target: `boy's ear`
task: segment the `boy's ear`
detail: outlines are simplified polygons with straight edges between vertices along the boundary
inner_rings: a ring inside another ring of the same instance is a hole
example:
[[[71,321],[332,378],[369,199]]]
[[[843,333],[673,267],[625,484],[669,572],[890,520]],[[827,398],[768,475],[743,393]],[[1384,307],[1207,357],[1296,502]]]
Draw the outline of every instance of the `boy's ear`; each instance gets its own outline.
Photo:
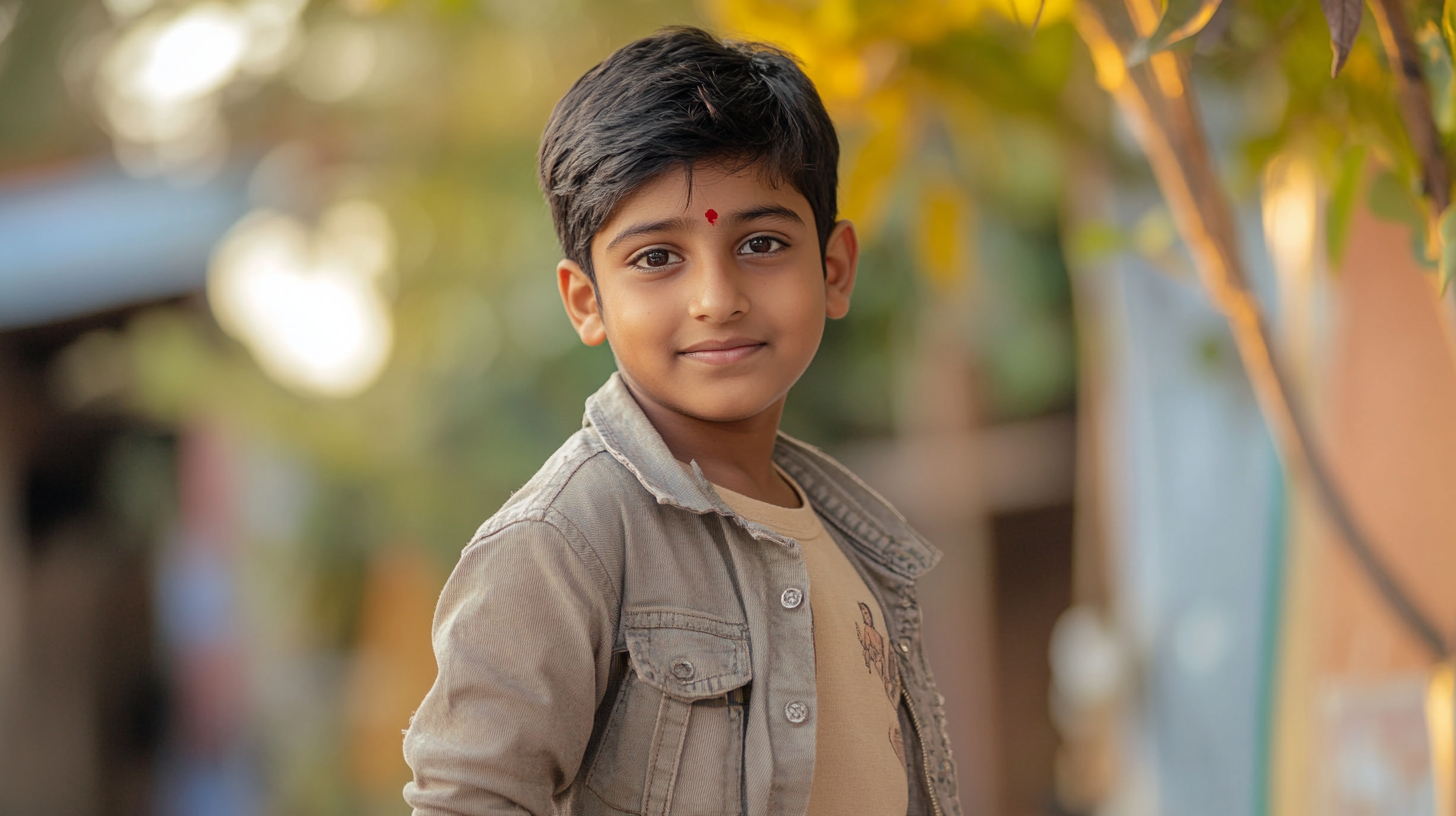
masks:
[[[859,252],[857,235],[852,223],[847,220],[840,220],[835,224],[826,243],[824,261],[826,292],[826,314],[829,319],[840,319],[847,314],[856,277]]]
[[[594,284],[578,264],[568,259],[563,259],[558,263],[557,270],[559,291],[568,317],[583,343],[589,346],[599,346],[607,339]]]

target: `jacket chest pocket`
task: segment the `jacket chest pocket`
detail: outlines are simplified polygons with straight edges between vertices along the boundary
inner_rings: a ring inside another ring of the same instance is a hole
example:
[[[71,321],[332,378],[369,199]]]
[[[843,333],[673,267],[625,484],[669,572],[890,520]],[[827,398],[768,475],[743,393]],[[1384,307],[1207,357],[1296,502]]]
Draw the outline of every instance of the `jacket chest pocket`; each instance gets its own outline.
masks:
[[[631,665],[598,744],[585,785],[592,796],[611,809],[602,812],[665,816],[717,816],[741,813],[741,785],[745,719],[744,688],[752,678],[746,626],[688,613],[660,610],[624,611],[623,624]]]

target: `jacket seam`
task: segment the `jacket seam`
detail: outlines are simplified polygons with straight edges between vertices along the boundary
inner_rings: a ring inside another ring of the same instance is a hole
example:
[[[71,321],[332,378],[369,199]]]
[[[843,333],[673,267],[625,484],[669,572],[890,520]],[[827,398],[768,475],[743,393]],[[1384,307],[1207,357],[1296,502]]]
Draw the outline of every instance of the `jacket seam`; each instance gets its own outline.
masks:
[[[607,595],[611,602],[607,608],[620,610],[622,589],[614,582],[600,553],[590,539],[568,516],[553,506],[548,506],[543,509],[542,521],[555,527],[573,550],[578,551],[571,543],[574,539],[580,541],[581,546],[588,552],[595,563],[599,574],[606,583]],[[562,528],[562,525],[568,525],[575,537]],[[582,557],[578,552],[578,558]]]
[[[651,607],[642,607],[624,611],[624,616],[631,619],[631,622],[624,620],[623,629],[640,630],[671,629],[691,631],[719,637],[730,640],[747,640],[747,623],[723,620],[704,614],[680,610],[673,608]],[[723,634],[723,630],[730,630],[734,634]],[[641,623],[648,619],[652,623]]]
[[[467,543],[462,553],[469,550],[484,539],[494,535],[517,523],[532,521],[545,523],[557,529],[570,546],[573,538],[561,525],[569,525],[585,548],[590,551],[599,568],[606,574],[605,564],[600,554],[590,540],[567,515],[556,507],[561,494],[571,482],[590,461],[600,456],[611,456],[605,448],[598,447],[573,457],[562,463],[543,480],[551,489],[540,496],[530,498],[519,507],[492,516],[480,527]],[[621,595],[615,591],[608,594]]]
[[[521,506],[510,508],[504,507],[485,521],[466,545],[467,549],[478,541],[520,520],[540,520],[539,514],[545,509],[553,507],[567,486],[589,461],[608,452],[598,444],[593,446],[583,440],[578,442],[582,449],[560,463],[548,473],[539,473],[521,489],[538,482],[542,485],[540,495],[532,496],[523,501]],[[582,430],[574,438],[584,434],[587,429]],[[520,491],[516,491],[512,496],[519,495]]]
[[[572,529],[579,534],[575,538],[560,526],[552,516],[564,518],[560,512],[550,507],[540,507],[511,518],[504,523],[487,531],[478,532],[467,545],[462,553],[462,557],[487,539],[500,534],[517,525],[535,523],[549,527],[560,537],[566,548],[588,573],[592,575],[598,592],[602,594],[604,600],[620,599],[620,592],[613,584],[599,555],[573,523]],[[578,546],[573,543],[575,539],[580,539],[585,549],[589,552],[596,569],[586,559]],[[617,608],[620,600],[607,605],[609,609]]]
[[[553,506],[567,486],[592,459],[607,453],[605,448],[598,444],[593,449],[589,448],[573,459],[563,463],[561,467],[557,472],[553,473],[553,477],[560,475],[560,479],[555,485],[549,496],[543,496],[539,503],[546,506]],[[560,472],[570,465],[570,471],[565,473]],[[596,433],[595,429],[591,429],[590,433]],[[596,434],[600,440],[600,433]]]

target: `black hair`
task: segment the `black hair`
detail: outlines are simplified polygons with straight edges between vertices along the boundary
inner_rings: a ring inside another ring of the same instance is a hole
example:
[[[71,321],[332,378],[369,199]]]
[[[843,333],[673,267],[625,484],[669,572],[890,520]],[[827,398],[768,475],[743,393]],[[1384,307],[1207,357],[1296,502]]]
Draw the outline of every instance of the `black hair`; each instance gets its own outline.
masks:
[[[626,196],[665,172],[679,167],[690,176],[696,163],[720,163],[733,173],[751,169],[774,184],[789,183],[805,197],[813,212],[822,256],[836,219],[839,145],[835,128],[813,84],[789,53],[762,43],[723,41],[696,27],[670,27],[622,47],[581,77],[555,106],[544,132],[539,151],[539,176],[565,256],[578,263],[594,282],[590,252],[591,240]]]

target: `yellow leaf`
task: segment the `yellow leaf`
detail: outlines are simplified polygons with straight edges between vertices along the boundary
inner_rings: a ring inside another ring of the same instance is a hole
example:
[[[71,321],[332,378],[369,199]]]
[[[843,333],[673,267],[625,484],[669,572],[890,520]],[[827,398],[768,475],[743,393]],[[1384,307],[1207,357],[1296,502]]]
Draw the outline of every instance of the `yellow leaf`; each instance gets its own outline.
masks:
[[[948,22],[954,25],[964,25],[974,21],[987,4],[987,0],[943,0],[944,12]]]
[[[867,236],[878,230],[889,181],[899,165],[901,150],[901,129],[896,127],[877,131],[870,136],[853,160],[845,182],[841,209],[845,217],[854,221]]]
[[[1060,21],[1069,17],[1074,7],[1074,0],[1046,0],[1043,7],[1043,0],[985,0],[986,4],[1007,19],[1011,20],[1028,29],[1032,27],[1033,22],[1038,22],[1039,27]]]
[[[707,8],[707,16],[734,35],[749,39],[767,41],[788,47],[791,40],[804,40],[803,33],[809,26],[807,20],[803,14],[780,3],[768,3],[761,0],[711,0]]]
[[[988,0],[895,0],[895,2],[880,3],[880,13],[873,23],[862,23],[864,30],[879,36],[889,35],[904,43],[920,44],[940,41],[950,33],[967,28],[978,19]]]
[[[840,103],[857,100],[866,90],[868,71],[864,60],[858,53],[850,51],[837,51],[824,54],[813,64],[806,62],[806,72],[815,83],[826,105],[832,109]]]
[[[866,109],[870,124],[868,137],[847,164],[841,207],[844,216],[854,221],[866,235],[873,234],[878,228],[892,179],[900,166],[905,147],[909,116],[906,96],[894,88],[887,88],[868,99]]]
[[[708,6],[709,16],[737,37],[771,43],[787,50],[800,60],[806,73],[814,82],[827,107],[833,111],[864,96],[869,87],[870,67],[861,43],[857,42],[858,28],[862,21],[852,0],[823,0],[809,5],[759,0],[715,0]]]
[[[855,35],[857,27],[857,14],[852,0],[822,0],[813,16],[814,30],[820,36],[831,40],[843,42],[851,40]]]
[[[963,191],[957,186],[947,183],[936,183],[927,186],[922,192],[917,226],[918,230],[917,248],[923,271],[938,290],[945,291],[955,288],[964,278],[968,261],[969,205]]]

